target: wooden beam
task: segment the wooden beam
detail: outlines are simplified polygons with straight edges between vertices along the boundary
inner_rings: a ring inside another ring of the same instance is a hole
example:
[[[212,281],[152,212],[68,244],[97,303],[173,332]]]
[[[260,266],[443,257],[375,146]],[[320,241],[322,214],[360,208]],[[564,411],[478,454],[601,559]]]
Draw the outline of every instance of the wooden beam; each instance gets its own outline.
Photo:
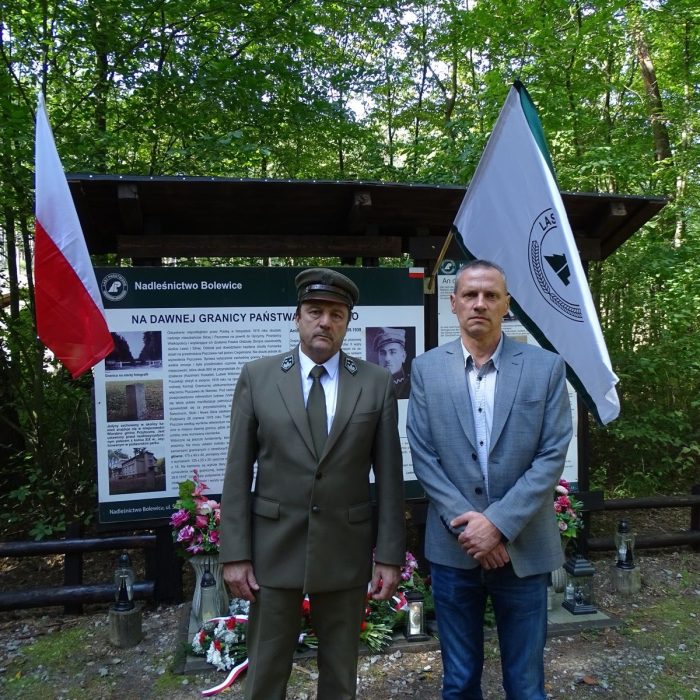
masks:
[[[398,257],[402,254],[400,236],[382,236],[330,235],[275,236],[237,235],[177,235],[130,236],[122,235],[117,237],[119,255],[137,258],[154,257],[199,257],[298,256],[379,257]]]
[[[700,532],[696,531],[675,531],[675,532],[656,534],[641,534],[636,536],[635,541],[635,549],[648,548],[652,548],[675,547],[689,545],[694,546],[700,544]],[[588,548],[592,551],[598,551],[615,550],[615,542],[613,536],[604,536],[587,539]]]
[[[118,206],[123,226],[123,230],[132,235],[137,235],[143,231],[143,217],[141,209],[137,184],[133,183],[118,184],[117,193]]]
[[[440,253],[450,231],[446,231],[444,236],[423,236],[411,237],[409,241],[409,253],[414,259],[425,260],[437,260]],[[446,252],[446,259],[463,259],[463,254],[456,241],[453,239]]]
[[[581,258],[584,261],[598,261],[603,259],[601,249],[600,240],[586,237],[580,235],[574,234],[575,243]]]
[[[372,207],[372,200],[370,192],[365,190],[358,190],[353,193],[353,202],[346,217],[345,229],[347,233],[355,234],[360,233],[366,226],[367,216]]]

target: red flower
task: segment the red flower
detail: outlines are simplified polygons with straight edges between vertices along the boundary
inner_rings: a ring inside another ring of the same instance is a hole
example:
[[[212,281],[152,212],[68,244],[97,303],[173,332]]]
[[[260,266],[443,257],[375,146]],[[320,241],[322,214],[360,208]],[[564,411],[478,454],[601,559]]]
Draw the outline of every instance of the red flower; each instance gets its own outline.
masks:
[[[362,633],[363,632],[367,629],[367,623],[366,621],[362,621],[360,629]]]
[[[228,630],[232,630],[236,627],[236,623],[235,618],[231,617],[226,620],[226,626]]]
[[[220,652],[222,649],[222,645],[220,640],[216,639],[213,643],[216,650]]]

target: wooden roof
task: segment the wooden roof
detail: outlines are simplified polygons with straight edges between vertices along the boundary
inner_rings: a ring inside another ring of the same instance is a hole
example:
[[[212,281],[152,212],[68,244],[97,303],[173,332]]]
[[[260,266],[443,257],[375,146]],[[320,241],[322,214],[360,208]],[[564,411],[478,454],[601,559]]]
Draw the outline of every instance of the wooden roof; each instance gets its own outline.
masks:
[[[67,178],[91,254],[117,253],[124,257],[152,259],[167,257],[253,256],[258,257],[284,256],[395,257],[407,252],[417,260],[436,259],[465,193],[466,187],[350,181],[257,180],[202,177],[164,177],[70,174]],[[665,205],[665,198],[564,192],[563,201],[583,260],[605,259]],[[447,257],[460,257],[455,243]]]

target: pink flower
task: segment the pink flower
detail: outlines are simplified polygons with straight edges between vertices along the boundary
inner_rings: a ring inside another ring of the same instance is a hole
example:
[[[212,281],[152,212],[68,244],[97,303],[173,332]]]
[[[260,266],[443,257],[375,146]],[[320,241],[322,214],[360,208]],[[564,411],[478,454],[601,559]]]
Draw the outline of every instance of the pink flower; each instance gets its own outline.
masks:
[[[189,512],[183,509],[181,509],[171,515],[170,523],[174,528],[178,528],[187,522],[189,518]]]
[[[195,534],[194,528],[190,525],[186,525],[178,532],[177,541],[180,542],[188,542],[192,540]]]
[[[179,483],[179,498],[174,504],[170,520],[174,541],[182,546],[181,553],[189,555],[205,552],[217,553],[219,540],[218,525],[220,520],[219,503],[203,495],[208,486],[201,480],[198,469],[194,469],[192,478]]]
[[[196,513],[202,515],[208,515],[211,511],[208,500],[204,498],[199,498],[196,502]]]
[[[563,509],[569,508],[571,504],[569,499],[568,496],[560,496],[556,499],[556,503],[558,503],[562,508]]]
[[[203,493],[208,487],[204,482],[200,480],[198,470],[194,468],[193,473],[193,481],[195,485],[195,488],[193,492],[193,496],[197,497],[202,496]]]
[[[564,532],[565,531],[568,529],[568,524],[567,526],[566,522],[560,520],[559,522],[558,520],[558,524],[560,531]]]

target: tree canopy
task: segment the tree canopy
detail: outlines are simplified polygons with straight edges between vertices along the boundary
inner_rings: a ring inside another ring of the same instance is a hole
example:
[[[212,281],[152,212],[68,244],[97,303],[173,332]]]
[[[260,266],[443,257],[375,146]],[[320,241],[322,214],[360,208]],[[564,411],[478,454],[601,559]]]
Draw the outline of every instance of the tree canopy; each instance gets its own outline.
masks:
[[[0,0],[0,227],[1,263],[0,382],[0,513],[14,513],[18,504],[33,498],[50,532],[49,499],[64,499],[69,517],[85,512],[76,494],[89,493],[94,482],[89,427],[89,380],[73,383],[47,360],[34,338],[31,262],[33,218],[33,128],[37,92],[44,93],[65,170],[132,174],[388,180],[467,184],[472,175],[512,80],[522,79],[537,105],[562,189],[668,196],[669,206],[607,261],[590,266],[591,285],[620,386],[622,416],[608,428],[593,430],[593,483],[616,493],[640,493],[664,486],[685,492],[697,474],[700,443],[698,300],[700,171],[700,9],[694,0],[524,0],[518,4],[501,0],[113,0]]]

